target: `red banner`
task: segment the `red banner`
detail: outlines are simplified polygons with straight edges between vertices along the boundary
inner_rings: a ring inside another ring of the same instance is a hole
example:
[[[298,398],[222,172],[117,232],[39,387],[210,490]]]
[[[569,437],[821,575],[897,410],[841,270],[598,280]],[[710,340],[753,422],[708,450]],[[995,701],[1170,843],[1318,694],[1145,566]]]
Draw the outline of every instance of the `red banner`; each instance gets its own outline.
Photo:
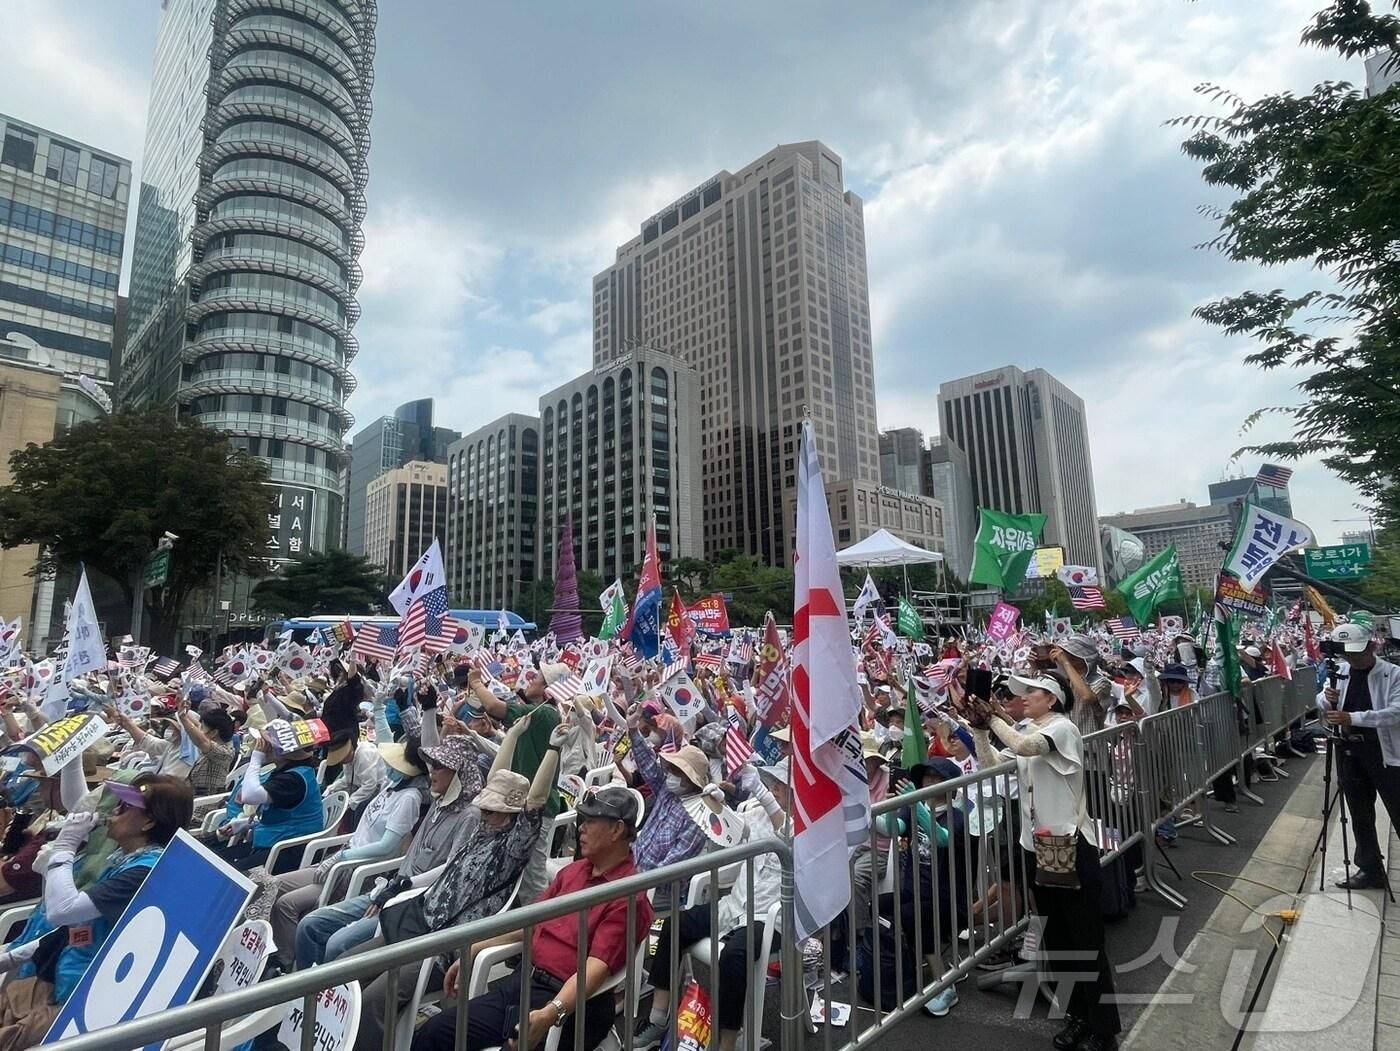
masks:
[[[712,594],[701,599],[687,609],[686,614],[697,629],[712,633],[724,633],[730,630],[726,605],[722,596],[717,594]]]
[[[694,622],[691,616],[692,611],[687,609],[680,597],[679,593],[675,591],[667,616],[667,628],[671,637],[684,654],[688,654],[690,643],[695,631]]]

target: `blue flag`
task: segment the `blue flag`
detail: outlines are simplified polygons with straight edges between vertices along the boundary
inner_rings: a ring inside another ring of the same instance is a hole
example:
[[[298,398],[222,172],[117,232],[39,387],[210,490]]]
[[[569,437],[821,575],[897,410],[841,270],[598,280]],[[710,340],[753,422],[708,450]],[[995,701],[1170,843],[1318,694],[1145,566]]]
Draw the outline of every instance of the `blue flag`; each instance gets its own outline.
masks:
[[[639,656],[645,659],[654,658],[660,649],[660,613],[662,594],[654,524],[649,527],[646,552],[639,578],[638,589],[632,609],[626,636]]]

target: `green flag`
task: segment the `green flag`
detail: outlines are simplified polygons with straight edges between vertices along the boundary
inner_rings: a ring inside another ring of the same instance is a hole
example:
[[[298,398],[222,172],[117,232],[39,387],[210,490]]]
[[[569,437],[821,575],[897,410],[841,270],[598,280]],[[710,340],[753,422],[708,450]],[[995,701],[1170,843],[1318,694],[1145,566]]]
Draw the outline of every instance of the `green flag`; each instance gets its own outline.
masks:
[[[975,555],[968,582],[983,584],[1006,591],[1015,591],[1023,582],[1046,518],[1043,514],[1016,515],[980,507],[980,523],[975,542]]]
[[[912,672],[907,682],[905,721],[905,730],[902,746],[902,765],[907,770],[919,763],[926,763],[928,759],[928,743],[923,730],[922,715],[917,702]]]
[[[897,617],[897,629],[898,633],[916,641],[922,641],[925,637],[922,621],[916,609],[901,595],[898,600]]]
[[[626,619],[627,609],[622,583],[619,578],[602,593],[599,600],[604,612],[604,620],[597,637],[605,641],[613,638],[622,627]]]
[[[1216,636],[1216,642],[1219,648],[1222,686],[1231,694],[1238,697],[1241,691],[1241,671],[1237,647],[1238,635],[1234,618],[1220,603],[1216,603],[1214,609]]]
[[[1165,601],[1175,598],[1184,599],[1185,594],[1179,558],[1174,546],[1170,546],[1122,581],[1116,589],[1125,597],[1129,611],[1139,624],[1148,624],[1154,610]]]

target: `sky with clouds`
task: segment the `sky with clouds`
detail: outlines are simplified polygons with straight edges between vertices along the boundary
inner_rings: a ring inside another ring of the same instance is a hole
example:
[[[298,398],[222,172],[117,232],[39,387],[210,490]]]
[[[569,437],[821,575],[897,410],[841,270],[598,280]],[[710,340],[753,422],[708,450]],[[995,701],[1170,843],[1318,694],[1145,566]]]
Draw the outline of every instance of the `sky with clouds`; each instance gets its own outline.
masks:
[[[414,397],[435,396],[440,423],[468,431],[507,411],[535,411],[538,393],[589,367],[591,278],[651,213],[721,169],[736,170],[777,143],[820,137],[844,157],[848,185],[865,198],[879,425],[937,430],[935,396],[940,381],[1003,364],[1048,368],[1086,399],[1100,513],[1188,499],[1204,503],[1207,483],[1225,475],[1251,409],[1292,402],[1294,375],[1261,373],[1241,363],[1250,347],[1191,319],[1193,306],[1248,287],[1310,288],[1306,268],[1259,270],[1193,247],[1214,232],[1196,207],[1224,201],[1205,187],[1166,119],[1208,109],[1191,88],[1210,80],[1249,98],[1331,79],[1364,80],[1362,65],[1299,47],[1298,37],[1320,0],[935,0],[931,2],[769,2],[381,0],[358,373],[350,409],[365,422]],[[132,158],[139,168],[159,4],[154,0],[7,0],[0,42],[0,110]],[[1317,463],[1301,463],[1293,479],[1294,508],[1326,542],[1353,526],[1356,495]]]

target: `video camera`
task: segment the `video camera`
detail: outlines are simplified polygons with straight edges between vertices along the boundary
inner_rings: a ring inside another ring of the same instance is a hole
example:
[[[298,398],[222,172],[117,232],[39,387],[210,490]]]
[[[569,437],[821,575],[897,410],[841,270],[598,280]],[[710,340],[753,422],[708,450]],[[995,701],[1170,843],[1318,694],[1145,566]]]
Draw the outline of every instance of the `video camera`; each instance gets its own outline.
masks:
[[[1321,654],[1325,657],[1331,659],[1343,658],[1345,652],[1343,643],[1329,639],[1319,640],[1318,644]]]

